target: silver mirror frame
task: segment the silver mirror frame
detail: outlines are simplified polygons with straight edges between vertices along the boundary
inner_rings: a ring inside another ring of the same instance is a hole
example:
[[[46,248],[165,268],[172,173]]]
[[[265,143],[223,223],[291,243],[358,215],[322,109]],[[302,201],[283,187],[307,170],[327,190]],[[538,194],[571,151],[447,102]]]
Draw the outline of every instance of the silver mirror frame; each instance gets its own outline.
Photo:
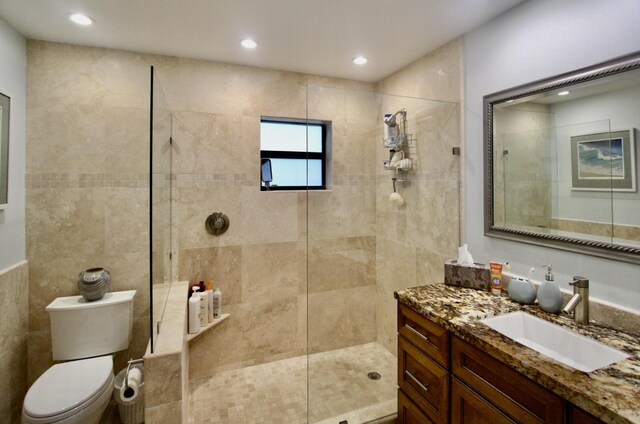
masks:
[[[485,235],[493,237],[596,256],[619,261],[640,264],[640,249],[609,243],[592,241],[529,231],[518,230],[496,226],[494,222],[493,199],[493,107],[498,104],[520,98],[566,87],[576,84],[609,76],[640,68],[640,51],[608,61],[546,79],[536,81],[484,96],[483,100],[484,116],[484,152],[485,194],[484,199],[485,205]]]

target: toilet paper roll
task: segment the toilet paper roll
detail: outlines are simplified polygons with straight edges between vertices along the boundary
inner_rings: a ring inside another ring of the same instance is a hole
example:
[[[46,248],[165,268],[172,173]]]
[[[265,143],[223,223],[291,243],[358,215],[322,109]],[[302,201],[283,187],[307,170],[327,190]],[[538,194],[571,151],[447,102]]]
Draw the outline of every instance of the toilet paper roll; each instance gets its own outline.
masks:
[[[128,404],[134,402],[137,398],[144,384],[142,370],[134,365],[129,371],[126,381],[123,381],[125,376],[122,377],[122,385],[119,390],[115,389],[114,396],[115,400],[120,404]]]
[[[125,404],[130,403],[135,401],[138,396],[139,390],[139,385],[135,382],[127,386],[126,384],[122,386],[119,392],[119,399],[116,400],[121,404]]]
[[[131,385],[135,384],[139,386],[142,380],[142,373],[140,369],[136,368],[132,368],[129,370],[128,377],[128,385]]]

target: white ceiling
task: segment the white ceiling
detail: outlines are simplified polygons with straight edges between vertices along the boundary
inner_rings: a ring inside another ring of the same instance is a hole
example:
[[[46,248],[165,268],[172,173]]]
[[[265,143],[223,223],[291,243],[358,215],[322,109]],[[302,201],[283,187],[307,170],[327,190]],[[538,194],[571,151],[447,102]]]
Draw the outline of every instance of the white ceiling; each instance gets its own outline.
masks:
[[[0,0],[0,16],[26,38],[210,60],[368,81],[378,81],[419,58],[452,39],[494,18],[524,0]],[[71,12],[82,12],[96,20],[92,27],[81,27],[73,24],[67,19]],[[239,44],[240,39],[252,37],[260,44],[256,50],[245,50]],[[354,65],[350,59],[359,55],[368,56],[369,64],[362,66]]]

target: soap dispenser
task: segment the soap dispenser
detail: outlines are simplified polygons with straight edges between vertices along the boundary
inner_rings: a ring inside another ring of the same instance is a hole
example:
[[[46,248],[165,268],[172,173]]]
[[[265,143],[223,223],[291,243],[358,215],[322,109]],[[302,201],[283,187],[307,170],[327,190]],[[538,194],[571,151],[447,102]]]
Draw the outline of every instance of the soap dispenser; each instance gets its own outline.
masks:
[[[544,280],[539,288],[537,292],[537,299],[540,306],[544,311],[552,313],[559,313],[562,307],[563,297],[559,288],[555,283],[551,265],[544,265],[547,269]]]

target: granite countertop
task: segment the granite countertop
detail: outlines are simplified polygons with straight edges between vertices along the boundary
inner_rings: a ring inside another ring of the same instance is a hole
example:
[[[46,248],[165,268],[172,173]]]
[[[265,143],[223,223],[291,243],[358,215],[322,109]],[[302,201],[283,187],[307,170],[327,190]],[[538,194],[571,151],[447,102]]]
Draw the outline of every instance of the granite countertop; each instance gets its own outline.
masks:
[[[394,293],[396,299],[422,315],[441,325],[454,334],[474,345],[565,399],[606,422],[615,423],[640,423],[640,335],[620,331],[592,320],[588,326],[582,326],[575,323],[571,317],[546,313],[536,305],[521,305],[509,299],[506,293],[496,296],[484,291],[436,284],[404,289]],[[627,353],[630,357],[607,367],[588,373],[573,369],[516,342],[479,322],[481,318],[522,310],[567,328]]]

